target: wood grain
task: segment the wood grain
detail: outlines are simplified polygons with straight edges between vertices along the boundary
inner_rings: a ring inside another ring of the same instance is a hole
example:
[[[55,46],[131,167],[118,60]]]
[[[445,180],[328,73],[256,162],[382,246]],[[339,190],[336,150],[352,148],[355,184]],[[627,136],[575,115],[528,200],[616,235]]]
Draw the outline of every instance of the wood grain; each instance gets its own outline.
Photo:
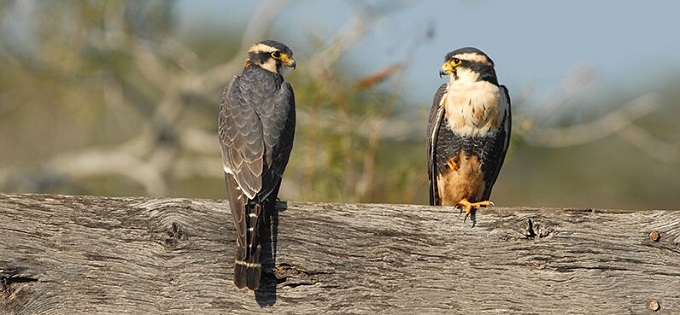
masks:
[[[377,314],[680,314],[680,210],[632,210],[492,208],[478,210],[476,227],[462,221],[463,216],[449,208],[412,205],[303,203],[289,202],[272,218],[275,264],[258,292],[236,289],[232,282],[234,234],[227,202],[213,200],[130,198],[73,196],[0,194],[0,314],[239,314]],[[648,308],[653,300],[660,306],[656,313]],[[661,235],[656,242],[648,234],[655,230]]]

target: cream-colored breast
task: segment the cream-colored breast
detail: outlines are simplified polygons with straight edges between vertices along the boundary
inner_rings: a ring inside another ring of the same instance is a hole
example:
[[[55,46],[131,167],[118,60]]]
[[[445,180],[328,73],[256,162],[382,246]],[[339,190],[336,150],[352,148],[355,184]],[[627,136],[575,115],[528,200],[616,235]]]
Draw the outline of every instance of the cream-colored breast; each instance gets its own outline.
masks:
[[[442,100],[446,117],[448,118],[449,126],[454,133],[467,136],[488,136],[494,133],[501,127],[508,102],[505,95],[498,86],[485,81],[469,82],[452,81],[447,87],[447,91]]]

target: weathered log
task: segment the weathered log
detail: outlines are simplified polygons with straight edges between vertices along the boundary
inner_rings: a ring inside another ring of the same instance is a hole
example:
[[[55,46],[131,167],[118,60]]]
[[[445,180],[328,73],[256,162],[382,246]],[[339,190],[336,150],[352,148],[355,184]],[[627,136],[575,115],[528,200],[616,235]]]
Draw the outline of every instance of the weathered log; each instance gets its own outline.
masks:
[[[356,314],[434,314],[645,314],[658,306],[657,314],[680,314],[680,211],[664,210],[531,209],[494,207],[478,211],[477,224],[474,228],[451,208],[412,205],[291,203],[272,218],[276,266],[265,277],[263,287],[257,292],[236,289],[232,283],[234,233],[227,202],[213,200],[126,198],[75,196],[0,194],[0,313],[5,314],[254,314],[263,312],[297,314],[351,313]],[[649,237],[654,230],[660,237]]]

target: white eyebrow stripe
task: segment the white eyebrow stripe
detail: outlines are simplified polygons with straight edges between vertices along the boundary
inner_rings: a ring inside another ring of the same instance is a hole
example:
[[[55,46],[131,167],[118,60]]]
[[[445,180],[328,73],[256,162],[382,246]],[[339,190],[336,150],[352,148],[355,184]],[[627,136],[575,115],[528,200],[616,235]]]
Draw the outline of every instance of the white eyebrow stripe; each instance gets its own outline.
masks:
[[[278,50],[272,47],[261,43],[257,43],[250,47],[251,48],[247,51],[250,52],[272,52]]]

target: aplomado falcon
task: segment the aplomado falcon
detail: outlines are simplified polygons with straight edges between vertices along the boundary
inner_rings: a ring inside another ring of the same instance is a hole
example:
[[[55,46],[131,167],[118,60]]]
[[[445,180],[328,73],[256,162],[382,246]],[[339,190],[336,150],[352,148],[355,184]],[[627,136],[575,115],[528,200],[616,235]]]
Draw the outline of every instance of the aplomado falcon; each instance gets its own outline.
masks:
[[[478,207],[485,207],[491,204],[489,200],[492,188],[498,176],[508,148],[511,129],[511,106],[507,87],[498,84],[493,62],[486,54],[475,48],[468,47],[452,51],[445,56],[445,62],[440,71],[440,75],[450,75],[450,81],[440,86],[435,95],[428,125],[427,145],[430,200],[430,205],[454,206],[465,210],[466,216],[470,215],[474,227],[475,221],[475,212]]]
[[[282,75],[284,67],[296,67],[292,51],[284,44],[271,40],[266,40],[255,44],[249,49],[242,74],[234,77],[224,90],[220,106],[218,122],[218,131],[222,152],[222,158],[229,202],[237,234],[237,248],[235,256],[234,283],[239,288],[247,287],[255,291],[259,287],[262,267],[260,260],[261,249],[260,236],[265,216],[273,209],[284,173],[292,148],[295,129],[295,106],[294,93],[290,84],[285,81]]]

